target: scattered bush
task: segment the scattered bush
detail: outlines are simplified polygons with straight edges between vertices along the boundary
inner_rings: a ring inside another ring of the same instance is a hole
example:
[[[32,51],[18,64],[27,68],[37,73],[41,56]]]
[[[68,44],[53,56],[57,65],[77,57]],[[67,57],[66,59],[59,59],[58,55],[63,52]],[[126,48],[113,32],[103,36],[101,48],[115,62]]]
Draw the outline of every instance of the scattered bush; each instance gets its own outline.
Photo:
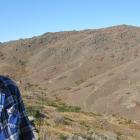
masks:
[[[75,81],[75,84],[78,85],[82,84],[82,83],[86,81],[84,79],[80,79],[80,80]]]
[[[55,101],[51,101],[47,102],[47,105],[55,107],[59,112],[80,112],[81,110],[81,108],[76,106],[71,106],[67,105],[64,103],[59,102]]]
[[[81,108],[76,106],[68,106],[64,104],[63,104],[59,106],[58,105],[57,110],[60,112],[80,112]]]
[[[40,111],[41,110],[40,107],[32,106],[28,106],[27,105],[26,110],[29,116],[32,116],[36,118],[37,119],[41,118],[42,115]]]
[[[67,136],[66,136],[62,134],[59,136],[60,140],[67,140]]]

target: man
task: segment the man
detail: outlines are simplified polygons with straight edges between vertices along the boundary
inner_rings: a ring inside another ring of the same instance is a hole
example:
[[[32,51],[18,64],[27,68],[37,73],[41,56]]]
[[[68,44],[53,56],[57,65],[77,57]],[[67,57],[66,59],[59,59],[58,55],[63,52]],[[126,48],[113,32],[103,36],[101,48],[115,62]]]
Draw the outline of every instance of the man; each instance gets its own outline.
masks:
[[[21,97],[20,92],[15,82],[10,79],[10,78],[4,76],[0,76],[0,140],[35,140],[31,127],[29,120],[26,114],[23,102]]]

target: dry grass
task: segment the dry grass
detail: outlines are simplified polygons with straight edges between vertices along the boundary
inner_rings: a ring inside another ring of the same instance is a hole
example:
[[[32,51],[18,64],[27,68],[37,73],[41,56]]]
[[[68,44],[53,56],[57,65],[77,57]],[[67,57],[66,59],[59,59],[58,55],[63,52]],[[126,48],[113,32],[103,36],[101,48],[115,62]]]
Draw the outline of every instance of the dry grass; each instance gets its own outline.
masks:
[[[46,99],[40,101],[44,101],[43,102],[40,107],[40,102],[37,102],[36,106],[29,104],[27,105],[27,109],[28,113],[32,115],[36,118],[35,123],[35,125],[39,133],[38,132],[39,138],[41,140],[61,140],[65,139],[70,136],[75,135],[81,136],[82,137],[86,137],[93,133],[97,132],[98,133],[104,135],[108,135],[108,132],[114,133],[116,135],[120,138],[120,140],[125,136],[127,138],[131,140],[137,140],[138,137],[139,139],[138,133],[140,130],[140,124],[137,122],[133,122],[121,117],[119,117],[115,115],[105,116],[101,114],[89,112],[84,112],[79,110],[77,111],[69,109],[69,106],[65,104],[59,99],[58,98],[53,100],[46,98]],[[60,106],[65,109],[63,111],[58,109],[59,105]],[[26,98],[26,103],[28,103],[28,98]],[[36,101],[34,97],[32,102]],[[135,132],[135,136],[134,137],[133,132]]]

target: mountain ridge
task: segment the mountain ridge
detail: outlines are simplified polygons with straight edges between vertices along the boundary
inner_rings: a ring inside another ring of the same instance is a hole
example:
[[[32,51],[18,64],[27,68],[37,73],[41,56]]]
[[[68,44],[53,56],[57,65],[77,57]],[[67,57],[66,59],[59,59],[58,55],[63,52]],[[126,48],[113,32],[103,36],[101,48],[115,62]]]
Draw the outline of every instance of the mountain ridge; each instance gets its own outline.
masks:
[[[28,39],[21,39],[17,41],[13,41],[0,44],[0,64],[1,62],[0,73],[4,75],[8,75],[19,82],[20,89],[24,91],[28,85],[37,85],[41,88],[47,88],[46,95],[52,97],[56,96],[62,99],[71,105],[75,105],[79,106],[86,111],[95,111],[103,113],[114,113],[119,114],[130,119],[139,120],[139,95],[140,67],[139,63],[140,59],[139,53],[140,49],[140,28],[128,25],[120,25],[106,28],[89,30],[46,33],[37,37],[33,37]],[[114,105],[117,108],[114,110]]]
[[[121,24],[119,25],[108,26],[104,27],[100,28],[101,27],[95,28],[85,29],[75,30],[77,29],[63,31],[59,31],[49,32],[51,31],[44,33],[43,33],[39,35],[34,35],[36,36],[22,38],[10,40],[4,41],[0,41],[0,44],[10,43],[16,41],[22,40],[26,40],[38,37],[42,36],[46,36],[48,34],[58,33],[62,32],[60,33],[71,32],[79,32],[84,31],[95,30],[99,30],[113,28],[118,27],[116,28],[120,27],[135,28],[139,28],[139,26],[125,24]]]

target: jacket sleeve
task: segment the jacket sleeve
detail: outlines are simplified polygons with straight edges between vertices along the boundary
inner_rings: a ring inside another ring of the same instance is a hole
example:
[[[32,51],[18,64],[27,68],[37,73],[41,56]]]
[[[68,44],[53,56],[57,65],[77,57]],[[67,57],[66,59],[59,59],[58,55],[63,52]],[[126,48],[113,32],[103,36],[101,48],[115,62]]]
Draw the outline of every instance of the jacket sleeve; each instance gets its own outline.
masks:
[[[21,95],[18,87],[16,85],[15,88],[15,92],[16,94],[18,107],[21,119],[20,122],[20,139],[23,140],[35,140],[34,133],[33,135],[32,127],[28,118],[25,108],[23,101],[21,97]]]

